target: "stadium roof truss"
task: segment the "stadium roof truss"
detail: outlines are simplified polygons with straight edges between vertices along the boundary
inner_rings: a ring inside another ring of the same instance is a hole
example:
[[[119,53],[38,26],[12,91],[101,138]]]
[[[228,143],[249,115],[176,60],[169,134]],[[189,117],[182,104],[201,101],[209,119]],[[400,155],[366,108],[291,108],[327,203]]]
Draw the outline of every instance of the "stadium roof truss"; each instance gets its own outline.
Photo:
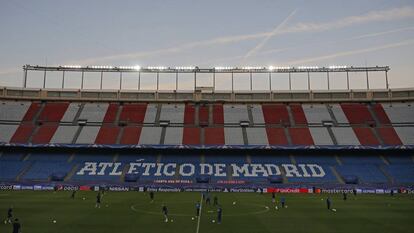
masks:
[[[156,83],[154,91],[160,91],[160,76],[166,74],[175,77],[175,86],[170,90],[179,91],[180,80],[183,76],[190,77],[193,83],[192,91],[203,90],[209,90],[213,92],[217,91],[216,84],[222,75],[225,75],[231,79],[231,87],[230,91],[233,93],[238,90],[235,87],[235,78],[240,75],[243,75],[249,79],[249,91],[255,91],[253,84],[255,77],[259,76],[267,78],[267,87],[264,91],[270,91],[274,90],[272,84],[272,77],[283,74],[287,79],[289,88],[287,90],[292,91],[296,89],[292,81],[292,76],[302,74],[301,76],[306,80],[307,90],[312,91],[311,85],[313,76],[323,77],[326,81],[327,90],[331,90],[331,76],[335,73],[339,73],[346,74],[346,88],[343,90],[350,90],[350,74],[354,73],[358,73],[360,77],[365,78],[366,86],[357,89],[370,89],[370,78],[372,73],[383,73],[383,77],[385,81],[384,89],[389,91],[388,71],[391,69],[387,66],[364,67],[342,66],[338,66],[320,67],[314,66],[280,67],[275,66],[263,67],[216,67],[212,68],[186,67],[173,67],[175,68],[161,66],[153,67],[127,66],[84,66],[73,65],[65,66],[50,66],[24,65],[23,68],[24,73],[22,87],[27,89],[29,80],[32,74],[36,72],[42,76],[43,82],[42,88],[47,88],[46,82],[50,73],[59,73],[57,77],[61,77],[61,88],[65,90],[65,78],[69,72],[76,72],[81,80],[79,89],[86,89],[84,85],[87,74],[92,72],[98,75],[100,79],[98,89],[103,90],[103,79],[109,74],[118,78],[119,90],[123,90],[123,75],[136,74],[137,84],[136,90],[141,91],[141,81],[146,78],[144,74],[152,74]],[[205,75],[211,75],[211,86],[204,86],[199,84],[199,77]]]

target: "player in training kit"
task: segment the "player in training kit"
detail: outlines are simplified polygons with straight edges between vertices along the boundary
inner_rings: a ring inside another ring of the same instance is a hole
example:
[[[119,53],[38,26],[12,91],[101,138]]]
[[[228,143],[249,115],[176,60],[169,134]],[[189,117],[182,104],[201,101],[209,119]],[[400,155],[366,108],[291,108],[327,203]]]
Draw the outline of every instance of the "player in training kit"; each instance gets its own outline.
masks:
[[[331,203],[332,205],[331,200],[329,196],[326,201],[328,211],[329,210],[331,209]]]
[[[71,195],[71,199],[75,199],[76,191],[77,190],[74,190]]]
[[[206,204],[210,205],[211,203],[210,196],[211,195],[207,194],[205,201]]]
[[[13,233],[21,233],[21,223],[20,225],[18,218],[17,220],[17,217],[13,223]]]
[[[196,217],[199,217],[200,213],[201,206],[199,202],[197,202],[196,205]]]
[[[217,206],[218,204],[218,197],[216,196],[214,196],[213,202],[214,206]]]
[[[7,212],[7,217],[4,222],[5,224],[10,223],[12,223],[13,213],[13,209],[14,208],[10,207]]]
[[[220,224],[221,224],[222,220],[222,209],[220,205],[217,210],[217,223]]]
[[[155,202],[154,201],[154,192],[152,191],[151,190],[150,195],[151,203]]]
[[[343,200],[346,201],[347,199],[347,193],[344,192],[343,195]]]
[[[275,203],[276,202],[275,197],[275,192],[272,192],[272,203]]]
[[[165,222],[168,222],[168,209],[166,205],[164,203],[162,207],[162,212],[164,216],[165,220]]]
[[[96,197],[96,203],[95,208],[100,208],[101,206],[101,197],[102,199],[101,194],[99,191]]]
[[[285,208],[285,197],[282,196],[280,199],[280,201],[282,208]]]

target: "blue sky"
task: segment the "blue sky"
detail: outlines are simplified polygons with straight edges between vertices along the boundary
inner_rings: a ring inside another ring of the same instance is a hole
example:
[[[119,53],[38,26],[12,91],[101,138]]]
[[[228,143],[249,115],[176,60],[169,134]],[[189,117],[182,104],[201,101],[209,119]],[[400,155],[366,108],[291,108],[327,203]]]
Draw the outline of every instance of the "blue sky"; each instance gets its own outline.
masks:
[[[4,0],[0,2],[0,86],[21,86],[22,73],[21,68],[23,64],[56,65],[72,64],[89,65],[191,66],[209,67],[220,66],[289,66],[312,65],[322,66],[337,65],[352,65],[356,66],[373,65],[388,65],[392,68],[389,74],[391,88],[414,87],[413,71],[414,63],[414,0],[351,0],[347,1],[331,0],[298,1],[254,0],[211,0],[207,1],[185,0],[120,1],[98,0],[76,0],[66,1],[44,0],[30,1],[16,0],[12,1]],[[382,87],[384,80],[372,78],[372,87]],[[41,81],[33,79],[30,84],[37,87]],[[117,87],[114,82],[107,81],[107,87]],[[57,85],[57,81],[49,80],[49,86]],[[356,83],[354,88],[361,88],[364,82]],[[315,82],[315,86],[323,87],[322,83]],[[92,80],[91,86],[97,84]]]

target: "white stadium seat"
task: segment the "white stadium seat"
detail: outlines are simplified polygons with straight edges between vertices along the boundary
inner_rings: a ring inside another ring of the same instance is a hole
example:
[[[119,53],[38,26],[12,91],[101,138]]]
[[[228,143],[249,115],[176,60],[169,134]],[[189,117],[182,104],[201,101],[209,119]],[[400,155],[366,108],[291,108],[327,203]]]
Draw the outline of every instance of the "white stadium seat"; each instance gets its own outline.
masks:
[[[265,128],[253,128],[249,127],[247,128],[246,129],[247,137],[249,145],[268,145],[268,142],[266,130]]]
[[[170,121],[170,123],[177,123],[181,124],[184,123],[184,113],[185,105],[183,104],[163,104],[161,110],[160,121]]]
[[[106,114],[109,104],[105,103],[98,103],[100,104],[92,103],[88,103],[86,104],[85,104],[81,113],[79,117],[79,119],[86,120],[89,122],[103,122],[103,120]]]
[[[144,123],[148,123],[151,124],[155,123],[155,120],[157,112],[157,105],[155,104],[148,104],[147,107],[144,119]]]
[[[225,144],[228,145],[243,145],[244,143],[242,131],[242,128],[240,127],[231,127],[233,128],[227,127],[224,128],[225,140]]]
[[[223,106],[224,118],[224,123],[227,124],[239,124],[241,120],[242,121],[249,121],[248,113],[246,105],[232,105],[226,104]]]
[[[349,124],[349,122],[345,114],[342,109],[342,107],[338,104],[332,104],[332,111],[337,121],[337,123],[344,124]]]
[[[334,144],[330,135],[326,127],[310,127],[309,129],[315,145],[334,145]]]
[[[81,106],[81,103],[70,103],[70,104],[61,120],[61,122],[73,122]]]
[[[166,127],[166,132],[164,142],[164,144],[169,145],[178,145],[182,144],[183,138],[183,128],[181,127]]]
[[[259,105],[256,104],[251,106],[251,110],[253,118],[253,124],[263,124],[265,123],[264,118],[262,107],[263,106]]]
[[[326,106],[327,105],[321,104],[316,104],[312,105],[308,104],[303,104],[302,106],[307,122],[311,124],[321,124],[323,120],[324,121],[332,121],[332,119],[330,115]]]
[[[404,145],[414,145],[414,127],[394,127],[394,128],[400,139]]]
[[[352,128],[350,127],[332,127],[332,130],[338,143],[338,145],[360,145],[360,143]]]
[[[79,127],[80,126],[59,126],[56,131],[51,140],[51,143],[62,143],[67,144],[72,143],[72,142],[77,131]]]
[[[161,135],[162,131],[162,127],[143,127],[141,133],[139,141],[139,144],[159,144],[160,142]]]
[[[25,115],[31,104],[31,102],[20,101],[16,102],[8,101],[2,101],[4,102],[0,102],[0,120],[5,121],[21,121]]]
[[[411,105],[413,104],[403,103],[395,103],[391,104],[382,104],[382,106],[387,115],[391,122],[392,123],[413,123],[414,121],[414,106]]]
[[[76,144],[94,144],[98,133],[99,133],[100,127],[98,126],[86,126],[84,127],[83,127],[76,141]]]
[[[13,136],[19,126],[17,125],[0,125],[0,142],[10,142],[10,140]]]

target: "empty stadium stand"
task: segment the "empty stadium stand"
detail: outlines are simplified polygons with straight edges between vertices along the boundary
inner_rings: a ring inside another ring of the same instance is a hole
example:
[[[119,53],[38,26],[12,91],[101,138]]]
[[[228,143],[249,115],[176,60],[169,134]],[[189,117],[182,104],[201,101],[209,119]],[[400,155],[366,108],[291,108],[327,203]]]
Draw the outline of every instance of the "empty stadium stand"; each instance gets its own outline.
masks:
[[[125,175],[136,175],[138,180],[132,184],[159,184],[163,182],[184,181],[188,184],[197,184],[197,178],[207,177],[210,183],[216,185],[238,184],[242,185],[259,184],[269,185],[272,177],[283,185],[318,185],[323,184],[346,185],[348,178],[355,178],[360,185],[414,185],[414,163],[412,150],[414,145],[414,112],[412,99],[390,100],[386,98],[377,101],[339,100],[298,99],[294,101],[271,101],[267,99],[256,100],[250,97],[242,101],[230,101],[226,99],[198,101],[147,100],[133,101],[123,100],[65,99],[20,98],[3,98],[0,103],[0,182],[51,182],[55,174],[63,176],[63,182],[78,184],[125,184]]]
[[[157,144],[161,142],[166,145],[278,145],[295,146],[299,145],[338,146],[374,146],[378,145],[391,146],[410,145],[414,144],[414,128],[413,111],[410,103],[368,104],[364,103],[300,104],[196,104],[98,103],[41,102],[13,101],[2,101],[0,108],[4,108],[0,116],[0,141],[5,143],[34,144],[62,143],[93,144]]]
[[[3,121],[10,121],[19,122],[23,120],[23,118],[31,105],[31,102],[23,101],[2,101],[0,104],[0,120]]]
[[[125,151],[115,152],[93,151],[82,150],[81,152],[72,149],[71,151],[49,152],[32,152],[25,150],[18,152],[1,151],[0,156],[0,182],[11,181],[15,182],[36,181],[41,182],[50,181],[55,174],[63,175],[65,182],[80,184],[124,183],[123,177],[128,174],[137,174],[139,183],[147,184],[156,183],[162,180],[185,180],[191,184],[197,184],[197,178],[201,175],[208,175],[210,183],[218,185],[235,182],[248,185],[253,184],[269,185],[270,177],[280,176],[283,184],[308,184],[315,185],[334,184],[341,185],[347,177],[356,177],[360,185],[399,185],[412,184],[414,180],[414,161],[412,157],[392,154],[386,156],[357,154],[347,155],[347,151],[336,156],[315,152],[302,154],[298,152],[287,153],[283,152],[275,153],[270,153],[239,151],[228,153],[224,151],[215,153],[211,151],[204,153],[193,151],[178,153],[173,151],[160,153],[152,152],[140,153],[142,152],[133,153]]]

